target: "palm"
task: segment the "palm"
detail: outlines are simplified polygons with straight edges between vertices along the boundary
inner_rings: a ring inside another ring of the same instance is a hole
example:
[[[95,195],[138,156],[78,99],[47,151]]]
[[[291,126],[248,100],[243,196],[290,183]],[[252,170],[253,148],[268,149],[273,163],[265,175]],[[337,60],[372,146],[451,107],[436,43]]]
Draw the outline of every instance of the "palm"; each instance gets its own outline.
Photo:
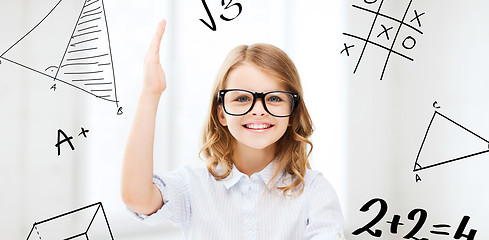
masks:
[[[159,23],[157,30],[152,40],[144,61],[144,83],[143,88],[147,93],[156,94],[161,94],[166,88],[166,81],[165,74],[162,68],[160,61],[160,55],[159,53],[161,40],[165,30],[166,25],[166,21],[164,20]]]

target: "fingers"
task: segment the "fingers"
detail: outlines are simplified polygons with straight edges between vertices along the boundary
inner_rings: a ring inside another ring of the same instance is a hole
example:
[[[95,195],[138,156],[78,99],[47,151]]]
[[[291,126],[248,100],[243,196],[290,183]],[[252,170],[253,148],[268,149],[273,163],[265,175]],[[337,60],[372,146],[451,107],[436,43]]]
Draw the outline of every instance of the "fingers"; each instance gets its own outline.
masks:
[[[162,37],[165,31],[166,25],[166,20],[164,19],[160,22],[159,23],[156,32],[151,42],[150,47],[148,53],[153,54],[158,54],[160,49],[160,45]]]

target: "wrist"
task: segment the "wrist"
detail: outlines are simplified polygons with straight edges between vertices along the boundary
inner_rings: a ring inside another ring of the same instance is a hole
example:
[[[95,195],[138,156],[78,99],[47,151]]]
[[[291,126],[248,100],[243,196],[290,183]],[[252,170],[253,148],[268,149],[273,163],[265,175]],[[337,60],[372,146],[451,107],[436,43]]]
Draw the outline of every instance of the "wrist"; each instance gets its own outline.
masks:
[[[140,96],[146,96],[150,98],[160,98],[163,92],[164,91],[158,90],[150,89],[143,87],[142,91],[141,92]]]
[[[139,100],[139,102],[143,104],[144,105],[149,105],[147,104],[155,105],[157,106],[161,97],[162,93],[147,91],[143,90],[140,95]]]

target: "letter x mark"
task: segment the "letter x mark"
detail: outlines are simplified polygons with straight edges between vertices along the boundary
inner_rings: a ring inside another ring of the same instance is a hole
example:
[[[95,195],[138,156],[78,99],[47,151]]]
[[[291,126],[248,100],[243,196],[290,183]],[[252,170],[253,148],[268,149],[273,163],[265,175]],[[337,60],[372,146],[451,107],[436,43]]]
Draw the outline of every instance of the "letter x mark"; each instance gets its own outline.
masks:
[[[393,29],[393,27],[387,28],[382,23],[381,25],[384,30],[377,36],[377,38],[380,37],[384,32],[388,41],[389,39],[388,31],[392,29]]]
[[[413,22],[415,20],[417,21],[419,27],[421,27],[421,23],[419,19],[419,17],[425,14],[426,13],[422,13],[418,15],[418,13],[415,9],[414,11],[415,15],[415,18],[414,18],[409,22]]]
[[[347,46],[345,42],[344,44],[344,49],[339,53],[341,54],[346,51],[347,56],[350,56],[349,53],[348,49],[352,47],[354,47],[354,45]]]

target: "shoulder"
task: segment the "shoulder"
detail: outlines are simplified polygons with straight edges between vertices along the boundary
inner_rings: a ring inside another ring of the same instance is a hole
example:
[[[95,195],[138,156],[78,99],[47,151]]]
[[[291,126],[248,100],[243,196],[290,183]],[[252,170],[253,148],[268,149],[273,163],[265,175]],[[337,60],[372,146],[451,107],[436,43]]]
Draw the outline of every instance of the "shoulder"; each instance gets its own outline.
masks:
[[[195,184],[196,183],[202,182],[209,179],[209,177],[210,173],[208,172],[207,168],[200,166],[187,165],[183,165],[171,171],[166,173],[155,177],[159,178],[159,176],[161,176],[161,179],[165,180],[169,180],[169,179],[180,182],[184,183],[186,185],[191,183]]]
[[[196,166],[194,165],[184,165],[179,168],[179,172],[180,170],[181,172],[191,176],[201,177],[208,176],[209,173],[206,167],[201,165]]]
[[[331,187],[331,185],[329,182],[323,175],[320,171],[309,169],[308,168],[304,177],[305,186],[314,187],[322,186],[325,187]]]
[[[197,178],[201,179],[204,178],[208,178],[209,174],[210,174],[206,167],[201,165],[196,166],[194,165],[183,165],[185,166],[181,166],[175,170],[179,173],[179,174],[190,178]]]
[[[336,192],[333,187],[328,180],[324,177],[322,173],[318,171],[310,169],[307,169],[304,179],[305,184],[304,191],[310,193],[308,194],[317,195],[321,195],[325,197],[330,196],[336,198]]]
[[[316,170],[308,169],[307,168],[304,178],[306,185],[311,184],[318,176],[321,177],[322,177],[322,173]]]

